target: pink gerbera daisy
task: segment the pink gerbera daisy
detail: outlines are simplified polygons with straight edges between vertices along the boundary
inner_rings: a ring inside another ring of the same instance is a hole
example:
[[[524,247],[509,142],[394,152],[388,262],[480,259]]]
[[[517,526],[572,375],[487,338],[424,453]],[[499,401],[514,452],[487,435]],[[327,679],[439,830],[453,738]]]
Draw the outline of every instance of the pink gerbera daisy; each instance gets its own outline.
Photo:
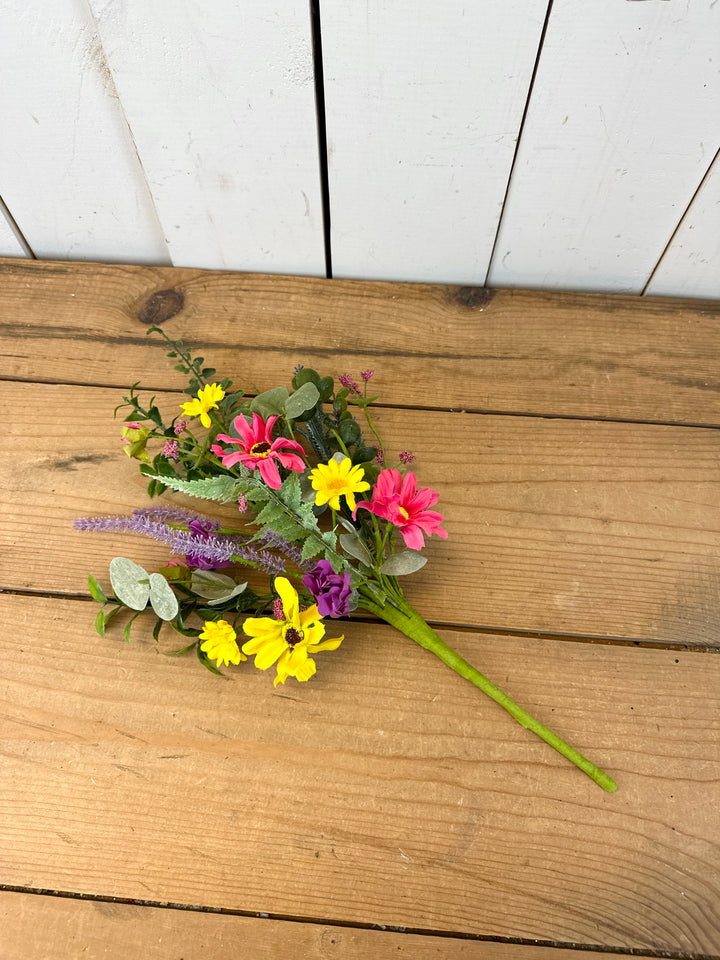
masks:
[[[257,413],[253,413],[253,419],[251,424],[241,415],[235,418],[233,425],[241,439],[218,433],[218,440],[234,445],[237,449],[225,449],[218,444],[212,444],[211,451],[221,458],[224,466],[229,467],[239,463],[252,470],[259,469],[263,480],[271,489],[280,489],[281,480],[276,461],[289,470],[302,473],[306,467],[303,461],[297,454],[304,455],[304,450],[298,442],[281,436],[272,441],[272,429],[278,416],[270,416],[266,422]]]
[[[440,513],[427,509],[437,503],[438,493],[428,488],[417,488],[417,479],[414,473],[410,472],[403,478],[398,470],[386,469],[381,471],[374,486],[371,500],[358,503],[357,509],[364,508],[398,527],[408,548],[419,551],[424,545],[424,535],[436,534],[442,538],[447,538],[447,531],[440,526],[443,517]]]

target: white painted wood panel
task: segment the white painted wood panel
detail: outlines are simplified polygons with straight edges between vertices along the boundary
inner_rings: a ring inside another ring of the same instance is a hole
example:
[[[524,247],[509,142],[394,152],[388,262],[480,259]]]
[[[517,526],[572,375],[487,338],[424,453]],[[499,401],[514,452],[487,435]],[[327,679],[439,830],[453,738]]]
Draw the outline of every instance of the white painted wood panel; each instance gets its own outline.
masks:
[[[325,275],[325,264],[309,4],[306,0],[152,0],[89,0],[169,245],[175,265]]]
[[[16,231],[13,225],[8,218],[5,206],[0,198],[0,257],[23,258],[28,256],[26,249],[17,237]]]
[[[555,0],[532,94],[489,277],[490,285],[641,292],[691,199],[718,146],[720,134],[720,5],[711,0],[609,3],[605,0]]]
[[[647,294],[665,296],[684,296],[714,298],[720,299],[720,156],[719,152],[646,289]]]
[[[356,278],[483,283],[492,250],[547,6],[546,0],[510,0],[470,3],[463,0],[419,4],[410,0],[335,0],[321,5],[328,139],[333,275]]]
[[[167,250],[120,105],[84,0],[1,0],[0,5],[0,61],[2,65],[0,191],[25,238],[38,257],[149,263],[168,263]]]

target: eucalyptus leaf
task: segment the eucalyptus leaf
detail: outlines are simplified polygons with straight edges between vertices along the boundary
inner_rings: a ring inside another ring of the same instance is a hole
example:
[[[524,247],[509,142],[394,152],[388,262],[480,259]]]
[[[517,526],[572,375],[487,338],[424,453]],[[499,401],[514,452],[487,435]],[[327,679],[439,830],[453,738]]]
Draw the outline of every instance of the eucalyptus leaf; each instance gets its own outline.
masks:
[[[380,569],[380,573],[390,576],[400,576],[412,574],[423,567],[427,561],[418,551],[406,550],[401,553],[391,555],[383,564]]]
[[[207,600],[211,606],[223,603],[244,592],[247,586],[247,582],[239,584],[228,576],[211,571],[199,570],[194,570],[192,575],[191,586],[193,593]]]
[[[306,382],[295,391],[285,403],[285,414],[288,419],[295,419],[314,407],[320,399],[320,395],[318,390],[314,383],[310,382]]]
[[[265,419],[273,415],[281,415],[289,397],[289,393],[286,387],[283,386],[274,388],[256,396],[252,401],[250,405],[251,412],[257,413]]]
[[[307,474],[302,474],[300,478],[301,498],[302,502],[314,504],[316,497],[316,492],[312,485],[312,483]]]
[[[339,432],[342,439],[346,445],[357,443],[361,436],[361,430],[359,424],[353,419],[342,420],[339,426]]]
[[[191,589],[193,593],[205,599],[215,599],[228,593],[228,588],[232,589],[236,583],[231,577],[209,570],[194,569],[191,578]]]
[[[231,591],[224,596],[212,600],[208,600],[208,606],[218,606],[226,602],[243,593],[247,587],[247,582],[238,585]]]
[[[144,610],[147,605],[150,594],[149,575],[145,569],[127,558],[121,557],[116,557],[111,560],[109,567],[111,583],[116,596],[121,602],[132,609],[139,611]]]
[[[366,547],[356,533],[348,533],[339,535],[339,542],[345,552],[367,566],[373,568],[373,560],[371,555]]]
[[[167,579],[161,573],[151,573],[149,579],[150,592],[149,597],[152,608],[156,615],[165,621],[172,620],[177,614],[179,607],[178,600]]]

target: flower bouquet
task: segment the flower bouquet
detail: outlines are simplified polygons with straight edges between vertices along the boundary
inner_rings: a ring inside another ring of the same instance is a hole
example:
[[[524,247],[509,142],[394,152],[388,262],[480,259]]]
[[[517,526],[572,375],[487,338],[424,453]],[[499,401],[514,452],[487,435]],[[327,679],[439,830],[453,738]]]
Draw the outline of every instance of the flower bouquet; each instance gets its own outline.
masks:
[[[129,515],[76,519],[79,530],[128,532],[147,536],[167,544],[173,556],[161,570],[150,573],[126,557],[113,558],[109,571],[113,597],[108,597],[94,576],[89,578],[90,593],[100,605],[95,627],[102,636],[120,610],[133,611],[123,630],[128,641],[133,620],[145,613],[155,617],[153,636],[157,640],[164,623],[188,640],[176,654],[195,652],[201,663],[214,673],[252,657],[259,670],[275,669],[274,685],[293,680],[307,683],[316,672],[316,654],[337,649],[344,636],[326,636],[326,622],[362,609],[389,623],[463,676],[611,793],[616,782],[526,712],[444,642],[405,599],[400,581],[426,564],[422,551],[428,536],[446,537],[436,491],[419,486],[410,452],[401,451],[392,465],[373,421],[371,406],[379,398],[367,395],[374,371],[361,372],[358,383],[346,374],[335,379],[298,365],[290,383],[248,398],[189,349],[154,326],[147,331],[164,337],[177,369],[188,376],[188,401],[168,424],[152,399],[144,407],[134,384],[117,409],[130,408],[120,435],[126,454],[139,462],[151,499],[170,490],[233,507],[234,524],[169,503],[138,508]],[[249,580],[237,575],[245,567]]]

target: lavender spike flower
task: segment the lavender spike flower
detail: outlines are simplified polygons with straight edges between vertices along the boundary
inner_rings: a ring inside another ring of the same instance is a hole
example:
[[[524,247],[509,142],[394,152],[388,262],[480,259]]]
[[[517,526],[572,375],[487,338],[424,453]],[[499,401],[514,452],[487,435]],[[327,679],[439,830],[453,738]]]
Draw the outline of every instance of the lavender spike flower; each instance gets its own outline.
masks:
[[[248,545],[249,537],[221,535],[208,536],[209,528],[216,531],[221,525],[217,522],[180,507],[160,506],[135,510],[131,515],[119,515],[79,518],[74,521],[74,527],[80,531],[136,533],[167,544],[173,553],[191,556],[195,561],[203,560],[216,566],[225,566],[234,559],[259,566],[274,577],[286,571],[284,561],[267,550],[260,550]],[[170,526],[170,520],[188,524],[201,523],[205,531],[200,534]]]
[[[286,557],[299,568],[309,572],[316,565],[311,561],[303,561],[302,556],[302,550],[298,545],[288,541],[274,531],[270,530],[266,530],[261,537],[261,541],[269,548],[277,550]]]

